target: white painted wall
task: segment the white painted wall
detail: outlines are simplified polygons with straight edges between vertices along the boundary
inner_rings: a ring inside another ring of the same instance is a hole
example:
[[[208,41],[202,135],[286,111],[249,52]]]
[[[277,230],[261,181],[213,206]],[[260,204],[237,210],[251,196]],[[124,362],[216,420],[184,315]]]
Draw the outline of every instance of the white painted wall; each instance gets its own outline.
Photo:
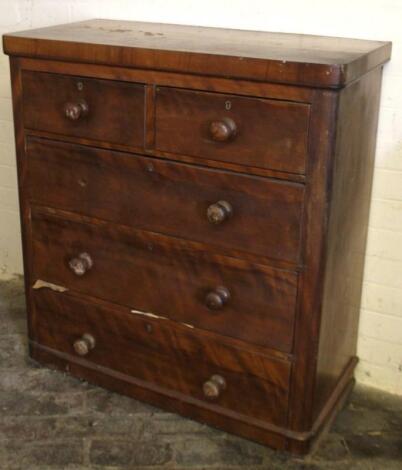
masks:
[[[302,0],[193,0],[0,0],[0,33],[80,20],[94,17],[165,22],[248,29],[329,35],[393,41],[393,57],[384,72],[374,187],[370,224],[359,340],[359,353],[361,360],[357,374],[359,381],[402,395],[402,21],[402,0]],[[0,55],[0,276],[5,277],[22,272],[17,196],[17,191],[8,63],[6,56]]]

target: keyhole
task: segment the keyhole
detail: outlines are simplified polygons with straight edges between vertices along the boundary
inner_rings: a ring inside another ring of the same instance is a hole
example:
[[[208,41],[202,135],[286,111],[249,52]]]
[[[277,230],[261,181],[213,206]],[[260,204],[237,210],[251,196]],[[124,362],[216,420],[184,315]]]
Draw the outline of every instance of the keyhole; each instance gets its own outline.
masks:
[[[225,108],[226,110],[230,110],[232,106],[232,104],[230,100],[227,100],[225,103]]]
[[[78,82],[77,83],[77,89],[80,91],[82,91],[84,86],[83,84],[84,83],[80,81]]]

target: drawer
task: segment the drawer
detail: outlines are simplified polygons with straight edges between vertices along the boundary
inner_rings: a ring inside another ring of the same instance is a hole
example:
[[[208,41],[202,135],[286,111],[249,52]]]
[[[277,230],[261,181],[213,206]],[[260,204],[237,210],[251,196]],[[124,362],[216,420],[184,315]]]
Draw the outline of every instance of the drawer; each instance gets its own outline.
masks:
[[[226,339],[165,321],[130,314],[128,310],[99,303],[89,303],[77,297],[42,289],[34,292],[34,303],[33,334],[34,340],[47,347],[88,360],[90,363],[111,369],[170,391],[178,392],[197,401],[216,405],[215,411],[227,410],[280,425],[286,425],[290,365],[286,361],[235,347]]]
[[[309,105],[283,101],[254,98],[223,94],[193,91],[160,87],[156,93],[156,128],[155,145],[158,150],[208,159],[234,163],[248,166],[301,174],[305,173],[309,112]]]
[[[144,86],[137,84],[107,80],[101,80],[89,78],[28,71],[22,71],[23,107],[23,121],[25,128],[104,142],[121,144],[129,146],[143,146],[144,138]]]
[[[61,285],[71,290],[127,306],[133,309],[181,322],[236,338],[287,352],[291,350],[292,344],[297,282],[297,274],[247,262],[243,260],[210,254],[202,250],[196,250],[193,245],[156,234],[135,231],[102,223],[96,225],[69,220],[34,211],[32,216],[33,272],[34,278]]]
[[[29,139],[27,145],[29,176],[29,195],[33,202],[140,228],[214,245],[216,250],[238,250],[266,257],[295,263],[299,261],[301,222],[304,187],[300,185],[204,168],[116,152],[35,139]]]

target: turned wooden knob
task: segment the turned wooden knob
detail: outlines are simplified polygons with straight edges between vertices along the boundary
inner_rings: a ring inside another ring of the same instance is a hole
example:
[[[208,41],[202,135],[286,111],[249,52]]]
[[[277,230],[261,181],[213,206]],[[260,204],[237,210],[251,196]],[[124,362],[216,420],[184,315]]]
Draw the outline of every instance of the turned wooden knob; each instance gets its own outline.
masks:
[[[212,377],[203,384],[203,392],[205,396],[206,397],[210,399],[215,399],[219,397],[222,391],[226,389],[226,382],[225,380],[222,376],[218,375],[213,375]]]
[[[88,112],[88,106],[86,102],[82,100],[75,102],[67,102],[64,106],[64,111],[65,117],[73,121],[76,121],[81,118],[85,116]]]
[[[223,308],[225,304],[229,301],[230,297],[230,292],[226,287],[220,286],[214,290],[208,293],[205,298],[205,305],[211,310],[219,310]]]
[[[231,205],[228,201],[221,200],[216,203],[209,206],[207,210],[207,217],[209,222],[213,224],[219,224],[230,218],[233,214],[233,210]]]
[[[210,122],[209,131],[211,139],[217,142],[225,142],[230,140],[234,138],[237,132],[237,127],[235,122],[230,118],[224,118],[224,119]]]
[[[93,264],[93,263],[92,259],[88,253],[85,252],[81,253],[76,257],[72,258],[69,262],[69,266],[73,273],[78,276],[83,276],[86,272],[92,268]]]
[[[74,342],[73,346],[74,350],[78,355],[83,356],[87,355],[95,346],[95,338],[91,335],[86,333],[79,339]]]

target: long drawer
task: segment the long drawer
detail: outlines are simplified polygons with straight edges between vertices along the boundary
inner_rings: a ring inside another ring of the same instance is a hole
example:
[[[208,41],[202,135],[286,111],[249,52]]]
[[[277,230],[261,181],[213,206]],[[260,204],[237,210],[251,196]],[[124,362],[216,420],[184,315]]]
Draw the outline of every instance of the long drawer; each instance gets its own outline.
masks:
[[[129,306],[133,309],[165,317],[191,325],[287,352],[292,348],[293,331],[297,285],[297,273],[273,269],[264,265],[253,264],[243,260],[210,254],[187,243],[167,237],[110,225],[105,223],[92,224],[60,218],[43,211],[34,211],[32,218],[33,274],[35,278],[54,283],[84,294]]]
[[[120,152],[115,152],[30,138],[27,143],[29,197],[36,203],[63,209],[139,228],[206,243],[225,250],[236,250],[294,263],[299,262],[301,223],[304,187],[300,185],[177,163],[158,160]]]
[[[306,104],[199,91],[178,89],[166,87],[158,87],[156,93],[156,105],[155,146],[158,150],[198,157],[206,159],[235,163],[251,167],[257,167],[301,174],[305,173],[309,116],[310,107]]]
[[[77,297],[42,289],[34,292],[34,340],[42,345],[70,355],[79,355],[91,363],[131,376],[163,389],[180,393],[197,400],[215,404],[218,409],[227,410],[280,425],[286,425],[290,364],[286,361],[236,347],[226,339],[161,320],[141,317],[123,309],[87,302]]]
[[[104,142],[129,146],[143,147],[144,138],[144,112],[145,102],[143,85],[116,81],[29,71],[22,71],[22,88],[24,101],[23,112],[23,124],[25,128],[34,130]]]

